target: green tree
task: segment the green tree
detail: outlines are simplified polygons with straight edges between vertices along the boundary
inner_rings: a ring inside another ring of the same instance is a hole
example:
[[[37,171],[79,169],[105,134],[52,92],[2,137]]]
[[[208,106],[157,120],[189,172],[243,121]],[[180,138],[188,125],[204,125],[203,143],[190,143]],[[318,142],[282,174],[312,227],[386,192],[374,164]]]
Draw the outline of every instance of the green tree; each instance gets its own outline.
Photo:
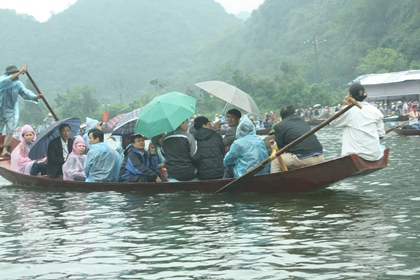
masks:
[[[387,48],[379,48],[369,52],[368,55],[361,59],[361,63],[358,67],[359,72],[363,74],[376,73],[382,73],[400,71],[407,69],[407,62],[403,54],[393,49]]]
[[[58,93],[54,100],[58,111],[57,115],[59,119],[71,117],[79,117],[82,121],[86,119],[86,117],[95,117],[94,114],[101,105],[100,101],[93,97],[93,96],[96,91],[95,89],[88,85],[81,85],[72,90],[67,90],[66,93]]]

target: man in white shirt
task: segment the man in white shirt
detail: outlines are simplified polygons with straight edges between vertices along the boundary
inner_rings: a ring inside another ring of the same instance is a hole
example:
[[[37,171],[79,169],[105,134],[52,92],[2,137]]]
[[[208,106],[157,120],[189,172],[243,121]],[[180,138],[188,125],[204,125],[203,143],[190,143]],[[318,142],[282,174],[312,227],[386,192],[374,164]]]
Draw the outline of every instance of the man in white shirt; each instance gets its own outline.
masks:
[[[349,87],[349,93],[343,101],[344,106],[351,104],[348,97],[354,98],[362,107],[362,109],[354,107],[330,123],[331,127],[343,127],[343,132],[342,155],[346,155],[354,153],[366,160],[371,161],[376,161],[383,157],[383,147],[380,143],[380,139],[385,135],[384,124],[382,120],[383,116],[379,109],[365,101],[367,94],[364,88],[361,84],[355,83]]]

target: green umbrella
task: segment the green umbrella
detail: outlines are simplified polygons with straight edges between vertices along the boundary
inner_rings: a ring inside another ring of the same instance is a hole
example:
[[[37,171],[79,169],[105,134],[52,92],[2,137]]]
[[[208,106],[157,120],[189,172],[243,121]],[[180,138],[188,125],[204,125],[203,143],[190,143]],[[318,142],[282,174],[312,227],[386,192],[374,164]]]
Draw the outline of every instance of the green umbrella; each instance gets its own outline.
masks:
[[[195,114],[196,98],[177,92],[172,92],[155,97],[152,101],[142,108],[139,114],[136,126],[133,132],[141,134],[149,138],[151,138],[162,133],[173,131],[184,121]]]

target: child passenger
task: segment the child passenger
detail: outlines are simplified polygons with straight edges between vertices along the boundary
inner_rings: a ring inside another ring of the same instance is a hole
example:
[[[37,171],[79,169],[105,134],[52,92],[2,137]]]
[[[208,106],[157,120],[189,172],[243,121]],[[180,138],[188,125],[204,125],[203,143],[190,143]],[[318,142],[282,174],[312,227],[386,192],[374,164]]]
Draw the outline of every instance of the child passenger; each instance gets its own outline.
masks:
[[[82,137],[83,136],[78,135],[75,139],[73,143],[72,151],[69,155],[67,161],[63,164],[62,168],[63,174],[63,179],[71,181],[85,181],[86,177],[84,170],[84,164],[86,157],[85,150],[86,152],[86,144]]]
[[[29,157],[29,153],[36,139],[36,134],[32,126],[28,125],[24,125],[21,130],[21,142],[13,151],[11,155],[11,166],[12,170],[20,173],[27,174],[35,176],[39,174],[43,175],[47,174],[46,162],[46,158],[41,159],[37,160],[31,160]]]

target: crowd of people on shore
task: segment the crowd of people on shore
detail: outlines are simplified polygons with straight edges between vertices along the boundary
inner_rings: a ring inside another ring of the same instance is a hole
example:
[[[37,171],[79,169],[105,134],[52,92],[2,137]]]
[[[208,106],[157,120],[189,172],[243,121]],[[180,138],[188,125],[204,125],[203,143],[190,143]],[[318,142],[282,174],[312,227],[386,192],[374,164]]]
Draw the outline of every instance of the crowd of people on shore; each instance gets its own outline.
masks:
[[[271,163],[266,165],[259,173],[279,172],[324,162],[323,147],[314,133],[280,155],[275,154],[280,150],[311,130],[305,118],[327,118],[349,104],[351,97],[362,105],[362,109],[353,108],[333,121],[330,126],[343,128],[342,155],[356,153],[366,160],[373,161],[380,159],[383,155],[383,148],[378,140],[385,135],[384,129],[382,104],[373,105],[365,101],[367,95],[363,86],[359,84],[352,84],[342,105],[295,109],[291,104],[280,109],[280,118],[272,111],[265,114],[263,119],[254,120],[250,115],[242,115],[238,109],[230,109],[224,116],[216,115],[214,123],[204,116],[195,117],[192,122],[187,118],[174,131],[158,135],[152,138],[146,150],[146,139],[143,135],[135,134],[128,137],[123,141],[123,149],[119,152],[104,143],[104,133],[101,129],[102,123],[98,121],[89,122],[89,127],[81,126],[78,137],[71,138],[71,126],[63,122],[58,128],[60,136],[49,142],[47,159],[29,160],[29,153],[36,139],[36,131],[29,125],[23,126],[19,133],[21,142],[11,155],[7,153],[10,143],[6,139],[3,148],[3,156],[10,157],[12,170],[30,175],[47,175],[52,178],[91,182],[148,182],[206,180],[240,177],[271,155]],[[42,93],[37,95],[26,89],[17,77],[28,69],[24,67],[19,71],[16,66],[7,66],[5,75],[0,79],[0,99],[1,103],[0,130],[6,129],[7,138],[17,123],[16,112],[17,95],[35,102],[42,97]],[[268,143],[255,133],[260,126],[271,128]],[[417,104],[406,103],[410,114],[417,111]],[[221,136],[222,122],[226,122],[226,134]],[[401,108],[401,114],[405,111],[405,102]],[[400,108],[395,105],[395,112],[399,112]]]

